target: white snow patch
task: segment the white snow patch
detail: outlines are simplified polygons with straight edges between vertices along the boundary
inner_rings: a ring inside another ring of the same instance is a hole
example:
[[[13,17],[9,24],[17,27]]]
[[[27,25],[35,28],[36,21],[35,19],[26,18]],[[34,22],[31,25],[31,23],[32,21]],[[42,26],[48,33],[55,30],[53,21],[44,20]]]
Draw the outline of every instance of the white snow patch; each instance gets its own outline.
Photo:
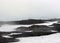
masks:
[[[53,32],[57,32],[59,31],[53,30],[50,31]]]
[[[57,33],[55,34],[43,36],[34,37],[30,37],[20,38],[16,38],[20,40],[19,42],[12,42],[15,43],[60,43],[60,33]]]
[[[23,34],[21,33],[12,33],[10,34],[7,35],[14,35]]]
[[[55,23],[58,23],[58,21],[54,21],[52,22],[43,23],[39,24],[34,24],[37,25],[47,25],[47,26],[51,25]]]
[[[7,35],[2,35],[2,37],[9,38],[13,38]]]
[[[27,32],[33,32],[33,30],[29,30],[31,31],[24,31]]]

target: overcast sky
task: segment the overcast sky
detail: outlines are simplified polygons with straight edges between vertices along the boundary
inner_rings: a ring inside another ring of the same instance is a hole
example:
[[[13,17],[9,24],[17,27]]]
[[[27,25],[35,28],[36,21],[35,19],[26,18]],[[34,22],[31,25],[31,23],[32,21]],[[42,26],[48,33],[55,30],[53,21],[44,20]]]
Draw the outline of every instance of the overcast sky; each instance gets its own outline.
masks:
[[[46,19],[51,18],[59,18],[60,16],[60,0],[0,0],[0,21],[5,20],[13,20],[26,19],[38,18],[42,18]]]

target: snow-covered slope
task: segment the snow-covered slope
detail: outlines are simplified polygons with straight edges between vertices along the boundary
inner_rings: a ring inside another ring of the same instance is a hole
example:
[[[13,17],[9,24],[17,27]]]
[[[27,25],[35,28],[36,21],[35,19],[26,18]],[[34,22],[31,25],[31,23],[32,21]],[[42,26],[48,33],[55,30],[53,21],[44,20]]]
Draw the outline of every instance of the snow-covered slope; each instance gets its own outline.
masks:
[[[12,42],[15,43],[60,43],[60,33],[57,33],[53,34],[44,36],[32,37],[19,38],[16,38],[20,40],[19,42]]]

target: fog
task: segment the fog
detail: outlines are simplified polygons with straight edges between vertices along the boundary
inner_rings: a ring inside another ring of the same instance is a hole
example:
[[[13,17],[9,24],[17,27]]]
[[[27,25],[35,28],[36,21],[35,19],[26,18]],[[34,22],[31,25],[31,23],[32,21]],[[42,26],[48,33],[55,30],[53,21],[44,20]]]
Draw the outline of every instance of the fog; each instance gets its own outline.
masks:
[[[33,19],[31,18],[37,19],[44,18],[42,19],[55,18],[59,18],[60,16],[60,0],[0,0],[0,21],[6,21],[11,20],[15,20],[28,19]]]

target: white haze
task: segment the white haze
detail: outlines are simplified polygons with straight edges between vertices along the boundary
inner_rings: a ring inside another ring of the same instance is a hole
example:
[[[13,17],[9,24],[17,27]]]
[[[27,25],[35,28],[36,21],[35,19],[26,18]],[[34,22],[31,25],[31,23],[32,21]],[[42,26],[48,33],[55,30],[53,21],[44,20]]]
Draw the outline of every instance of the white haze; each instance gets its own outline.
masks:
[[[37,19],[44,18],[42,19],[53,18],[60,18],[60,0],[0,0],[0,21],[6,21],[15,20],[28,19],[35,18],[33,19]]]

